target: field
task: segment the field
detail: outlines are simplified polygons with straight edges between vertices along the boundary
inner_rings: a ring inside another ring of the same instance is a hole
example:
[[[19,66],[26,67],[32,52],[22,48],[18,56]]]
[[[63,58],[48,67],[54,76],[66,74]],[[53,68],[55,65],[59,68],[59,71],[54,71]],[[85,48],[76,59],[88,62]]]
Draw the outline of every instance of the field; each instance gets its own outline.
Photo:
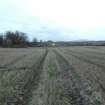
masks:
[[[0,48],[0,105],[105,105],[105,47],[87,46],[80,47],[74,46],[76,47],[71,47],[39,48]]]

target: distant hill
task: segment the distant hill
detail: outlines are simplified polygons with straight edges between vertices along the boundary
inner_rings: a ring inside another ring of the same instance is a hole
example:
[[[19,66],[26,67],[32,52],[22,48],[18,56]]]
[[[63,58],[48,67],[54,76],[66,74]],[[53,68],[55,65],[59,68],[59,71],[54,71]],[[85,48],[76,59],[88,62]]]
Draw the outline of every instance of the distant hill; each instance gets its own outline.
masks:
[[[105,41],[69,41],[67,42],[63,41],[58,41],[60,42],[55,42],[57,46],[104,46],[105,45]]]

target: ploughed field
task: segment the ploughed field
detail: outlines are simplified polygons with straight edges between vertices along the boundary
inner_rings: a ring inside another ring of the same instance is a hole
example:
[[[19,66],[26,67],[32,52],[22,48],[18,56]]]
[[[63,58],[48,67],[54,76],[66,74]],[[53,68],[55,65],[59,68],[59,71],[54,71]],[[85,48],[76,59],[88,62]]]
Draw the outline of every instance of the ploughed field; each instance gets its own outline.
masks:
[[[39,48],[17,48],[19,49],[11,48],[0,48],[0,105],[105,105],[105,47],[87,46],[83,46],[85,47],[71,47]]]

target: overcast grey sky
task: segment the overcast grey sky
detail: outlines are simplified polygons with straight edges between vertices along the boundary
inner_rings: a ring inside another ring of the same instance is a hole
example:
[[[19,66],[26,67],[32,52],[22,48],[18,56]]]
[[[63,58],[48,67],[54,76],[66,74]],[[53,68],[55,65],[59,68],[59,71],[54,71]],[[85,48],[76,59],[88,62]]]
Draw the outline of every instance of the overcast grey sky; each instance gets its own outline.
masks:
[[[105,1],[103,0],[0,0],[0,32],[3,32],[7,30],[19,30],[28,33],[28,34],[30,38],[35,37],[39,38],[37,39],[47,40],[51,39],[52,40],[78,40],[105,40],[105,12],[104,14],[105,8]]]

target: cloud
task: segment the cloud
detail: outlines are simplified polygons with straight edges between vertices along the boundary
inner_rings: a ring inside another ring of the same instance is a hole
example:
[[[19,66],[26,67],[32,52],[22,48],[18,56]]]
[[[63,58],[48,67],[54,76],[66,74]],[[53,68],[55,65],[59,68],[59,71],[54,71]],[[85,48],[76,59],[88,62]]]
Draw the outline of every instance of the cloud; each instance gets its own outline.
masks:
[[[101,39],[105,39],[105,14],[104,15],[105,5],[104,7],[105,1],[103,0],[1,0],[0,3],[0,32],[2,32],[8,30],[21,30],[28,33],[30,38],[35,37],[39,38],[37,39],[50,40],[48,39],[57,40],[70,40],[85,39],[96,40]]]

